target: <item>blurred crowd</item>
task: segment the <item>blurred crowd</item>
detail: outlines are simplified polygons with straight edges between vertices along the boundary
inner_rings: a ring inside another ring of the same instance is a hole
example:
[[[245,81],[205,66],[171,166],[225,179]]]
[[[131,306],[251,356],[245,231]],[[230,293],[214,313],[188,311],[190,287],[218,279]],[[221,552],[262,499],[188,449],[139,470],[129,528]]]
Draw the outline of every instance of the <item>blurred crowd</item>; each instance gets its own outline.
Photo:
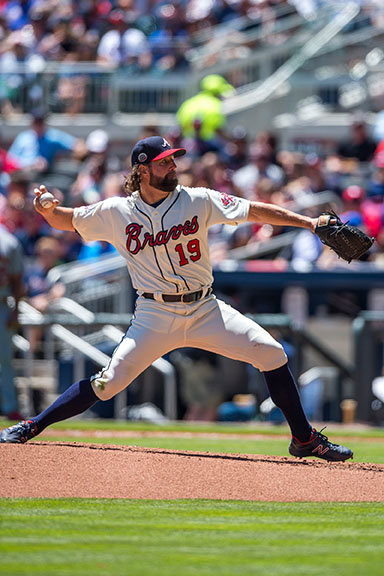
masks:
[[[121,75],[130,77],[142,74],[158,76],[171,72],[186,72],[191,66],[203,68],[217,64],[223,41],[231,45],[235,51],[242,47],[249,50],[264,41],[268,44],[273,39],[276,22],[297,11],[287,0],[265,0],[261,1],[243,0],[152,0],[105,0],[97,2],[93,0],[13,0],[5,2],[0,0],[0,100],[1,112],[6,115],[36,106],[45,100],[39,76],[49,63],[55,66],[55,78],[50,86],[50,105],[52,110],[74,114],[83,112],[87,95],[97,88],[92,83],[106,70],[116,70]],[[263,39],[247,43],[247,33],[261,30]],[[86,62],[86,68],[73,68]],[[89,67],[95,64],[92,78]]]
[[[184,145],[190,153],[178,162],[181,183],[193,186],[204,186],[257,201],[272,203],[315,216],[325,210],[332,209],[341,214],[342,219],[360,227],[376,239],[374,247],[366,259],[382,265],[384,261],[384,140],[377,142],[373,139],[369,128],[362,117],[356,116],[345,139],[334,143],[334,149],[324,154],[304,153],[281,149],[278,139],[272,132],[262,132],[252,136],[240,125],[229,132],[220,127],[213,138],[203,140],[196,131],[193,136],[183,137],[182,131],[176,130],[167,136],[173,145]],[[266,225],[245,224],[236,228],[224,226],[211,229],[211,241],[212,259],[215,264],[223,259],[240,255],[238,248],[264,242],[287,231]],[[323,247],[316,236],[306,231],[300,231],[283,255],[295,268],[308,270],[313,265],[328,267],[341,264],[331,252]]]
[[[93,0],[0,0],[0,63],[29,62],[34,67],[40,62],[98,62],[117,67],[126,66],[137,72],[151,70],[160,73],[171,69],[178,70],[188,67],[193,49],[218,40],[218,36],[225,38],[226,47],[234,33],[233,42],[247,45],[243,33],[258,31],[263,33],[254,37],[253,42],[280,43],[286,38],[283,34],[274,35],[276,22],[299,13],[308,21],[315,20],[319,10],[328,9],[331,18],[342,8],[342,2],[326,2],[322,0],[209,0],[110,0],[97,1]],[[365,18],[359,20],[359,26],[380,25],[378,20],[382,12],[380,1],[359,1]]]
[[[198,117],[187,130],[177,125],[163,135],[175,147],[186,147],[189,154],[178,160],[179,183],[188,186],[200,186],[262,202],[273,203],[314,216],[327,209],[334,209],[341,214],[342,219],[360,227],[377,240],[365,259],[384,265],[384,140],[376,143],[362,117],[356,118],[346,139],[334,144],[334,150],[325,155],[307,154],[281,149],[278,138],[272,132],[248,133],[244,127],[238,126],[231,130],[221,123],[208,133],[200,131],[205,119]],[[113,250],[110,245],[100,242],[84,244],[76,233],[54,231],[33,208],[33,188],[43,183],[67,206],[90,204],[114,195],[124,195],[124,180],[130,169],[129,159],[132,142],[127,142],[123,149],[115,149],[106,131],[99,129],[91,131],[85,141],[50,126],[42,112],[37,110],[32,117],[30,129],[20,132],[7,150],[0,151],[0,224],[19,239],[27,265],[25,277],[28,295],[42,311],[46,305],[37,296],[41,293],[51,295],[45,279],[48,270],[57,264],[95,257]],[[248,223],[238,227],[216,226],[210,229],[211,256],[214,265],[225,259],[238,257],[239,249],[258,245],[288,231],[277,227]],[[315,265],[329,267],[342,264],[310,233],[297,231],[295,238],[284,251],[273,254],[268,258],[283,258],[298,269]],[[139,137],[159,134],[157,127],[147,127]],[[224,81],[225,90],[230,86]]]
[[[0,1],[0,55],[2,59],[18,61],[31,60],[36,63],[38,58],[42,61],[100,62],[113,66],[123,66],[137,72],[151,70],[160,73],[171,69],[180,70],[188,66],[188,52],[192,48],[210,40],[208,30],[219,24],[226,24],[239,33],[262,27],[268,20],[270,28],[272,20],[295,12],[295,7],[286,0],[265,0],[261,1],[243,0],[177,0],[170,2],[166,0],[106,0],[99,2],[92,0],[80,0],[76,2],[69,0],[12,0],[8,2]]]
[[[333,17],[343,3],[328,3],[317,0],[302,2],[295,0],[176,0],[78,0],[0,0],[0,104],[3,115],[11,114],[26,101],[31,108],[45,99],[38,75],[50,64],[55,64],[55,77],[50,88],[50,108],[72,114],[83,111],[88,92],[94,91],[89,70],[92,63],[99,66],[93,70],[94,78],[105,69],[116,70],[123,75],[149,74],[156,77],[171,72],[185,72],[192,68],[204,69],[235,58],[245,58],[256,48],[281,44],[299,27],[300,17],[304,23],[316,22],[318,10],[330,11],[329,18]],[[373,2],[363,2],[363,9],[358,26],[381,26],[382,9]],[[88,67],[75,69],[73,65],[85,63]]]

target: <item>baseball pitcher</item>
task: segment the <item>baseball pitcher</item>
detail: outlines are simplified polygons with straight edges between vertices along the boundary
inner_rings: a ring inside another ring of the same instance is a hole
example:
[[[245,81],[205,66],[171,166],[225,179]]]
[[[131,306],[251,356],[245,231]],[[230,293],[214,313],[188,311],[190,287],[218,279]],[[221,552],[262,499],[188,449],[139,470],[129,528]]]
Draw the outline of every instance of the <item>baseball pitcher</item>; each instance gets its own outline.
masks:
[[[138,141],[131,152],[132,171],[125,183],[127,196],[109,198],[92,205],[75,208],[62,207],[55,199],[44,208],[39,202],[39,197],[47,192],[45,185],[36,190],[35,208],[53,228],[62,230],[77,231],[85,241],[109,241],[126,261],[133,285],[138,294],[132,323],[106,366],[91,378],[73,384],[45,411],[33,418],[6,429],[0,435],[1,442],[25,443],[51,424],[83,412],[99,400],[108,400],[126,387],[156,359],[179,347],[196,347],[252,364],[263,373],[272,399],[284,414],[292,432],[289,453],[297,457],[314,456],[332,461],[343,461],[354,456],[350,449],[330,442],[326,436],[312,428],[303,410],[297,388],[287,364],[287,358],[281,345],[262,327],[215,297],[212,291],[213,276],[209,259],[208,228],[215,224],[237,224],[248,221],[305,228],[317,233],[318,219],[303,216],[274,205],[255,202],[204,188],[191,188],[178,185],[175,161],[187,151],[172,148],[165,139],[155,136]]]

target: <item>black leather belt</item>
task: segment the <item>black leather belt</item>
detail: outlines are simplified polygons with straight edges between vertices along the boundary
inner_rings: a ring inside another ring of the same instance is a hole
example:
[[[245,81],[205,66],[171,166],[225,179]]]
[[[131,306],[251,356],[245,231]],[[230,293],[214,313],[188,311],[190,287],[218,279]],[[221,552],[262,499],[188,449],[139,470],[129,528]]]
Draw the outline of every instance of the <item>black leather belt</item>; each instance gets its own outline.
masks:
[[[199,290],[194,292],[178,294],[162,294],[161,297],[164,302],[179,302],[188,303],[195,302],[201,299],[204,295],[207,296],[212,293],[212,287],[210,287],[205,295],[205,290]],[[143,298],[155,300],[154,293],[145,293],[142,294]]]

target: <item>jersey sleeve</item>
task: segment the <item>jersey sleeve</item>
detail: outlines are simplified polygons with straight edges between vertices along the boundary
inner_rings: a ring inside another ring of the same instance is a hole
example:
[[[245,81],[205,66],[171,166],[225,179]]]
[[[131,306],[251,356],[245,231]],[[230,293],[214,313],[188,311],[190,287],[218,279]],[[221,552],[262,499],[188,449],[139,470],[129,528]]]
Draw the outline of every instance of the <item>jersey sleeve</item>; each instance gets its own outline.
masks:
[[[101,202],[86,206],[76,207],[73,214],[72,223],[76,230],[86,242],[98,240],[112,242],[113,238],[113,224],[110,204],[106,201],[99,201]]]
[[[249,211],[250,203],[248,200],[224,193],[211,190],[207,190],[207,192],[209,203],[209,209],[208,226],[219,224],[237,225],[247,221]]]

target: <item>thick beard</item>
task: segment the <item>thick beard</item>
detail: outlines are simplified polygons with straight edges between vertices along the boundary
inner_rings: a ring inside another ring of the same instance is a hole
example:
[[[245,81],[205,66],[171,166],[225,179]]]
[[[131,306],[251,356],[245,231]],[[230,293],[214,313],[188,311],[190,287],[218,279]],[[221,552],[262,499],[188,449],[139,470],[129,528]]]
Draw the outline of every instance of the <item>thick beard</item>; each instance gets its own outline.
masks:
[[[164,178],[160,178],[154,175],[150,168],[150,178],[149,185],[159,190],[167,192],[172,192],[178,184],[178,179],[176,174],[167,174]]]

